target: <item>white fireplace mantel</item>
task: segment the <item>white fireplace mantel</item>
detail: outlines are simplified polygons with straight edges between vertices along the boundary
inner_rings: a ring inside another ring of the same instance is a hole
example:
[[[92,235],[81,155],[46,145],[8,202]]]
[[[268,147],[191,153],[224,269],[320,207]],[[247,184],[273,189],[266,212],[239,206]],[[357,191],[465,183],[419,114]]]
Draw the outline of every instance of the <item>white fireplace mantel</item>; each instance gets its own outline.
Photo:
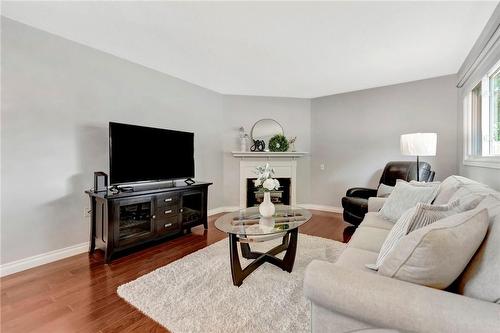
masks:
[[[240,158],[240,168],[239,173],[240,177],[240,208],[246,208],[247,192],[247,179],[256,177],[255,170],[257,166],[262,166],[263,163],[269,163],[275,171],[275,178],[290,178],[290,204],[295,207],[296,203],[296,189],[297,159],[306,155],[306,152],[239,152],[233,151],[232,154],[235,158]]]
[[[308,154],[308,152],[288,152],[290,151],[284,152],[265,152],[237,151],[232,151],[232,153],[233,157],[242,158],[267,158],[265,159],[272,158],[299,158],[304,156]]]

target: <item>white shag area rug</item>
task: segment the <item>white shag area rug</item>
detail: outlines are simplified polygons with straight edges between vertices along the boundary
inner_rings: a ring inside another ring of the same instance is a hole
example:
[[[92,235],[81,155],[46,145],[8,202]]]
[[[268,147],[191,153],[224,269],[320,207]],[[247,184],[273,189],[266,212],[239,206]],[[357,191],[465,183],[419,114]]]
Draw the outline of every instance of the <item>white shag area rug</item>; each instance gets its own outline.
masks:
[[[200,332],[310,332],[310,304],[303,295],[303,279],[306,266],[314,259],[319,259],[334,262],[345,248],[345,244],[327,239],[303,234],[299,234],[297,251],[293,271],[289,273],[269,263],[265,263],[249,275],[240,287],[234,286],[231,279],[228,238],[213,244],[119,287],[118,295],[173,333]],[[281,239],[250,245],[253,250],[264,252],[281,243]],[[250,261],[240,257],[242,266],[246,266]]]

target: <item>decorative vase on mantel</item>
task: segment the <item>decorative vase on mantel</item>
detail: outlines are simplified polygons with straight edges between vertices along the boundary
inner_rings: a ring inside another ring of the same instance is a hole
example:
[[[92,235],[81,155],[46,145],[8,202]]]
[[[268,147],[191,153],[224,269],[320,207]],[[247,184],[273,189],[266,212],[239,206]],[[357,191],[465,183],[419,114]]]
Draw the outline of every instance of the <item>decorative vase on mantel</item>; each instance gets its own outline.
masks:
[[[266,191],[265,193],[264,191],[264,198],[263,202],[259,205],[259,211],[262,217],[267,219],[272,217],[274,215],[275,211],[275,207],[270,198],[270,192]]]

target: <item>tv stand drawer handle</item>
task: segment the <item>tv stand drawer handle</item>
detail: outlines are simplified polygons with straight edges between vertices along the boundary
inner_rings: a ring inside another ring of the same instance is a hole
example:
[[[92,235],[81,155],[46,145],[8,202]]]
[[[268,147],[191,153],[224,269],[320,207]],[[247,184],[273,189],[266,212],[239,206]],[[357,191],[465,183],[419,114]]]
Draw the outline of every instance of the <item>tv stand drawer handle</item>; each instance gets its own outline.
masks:
[[[168,214],[172,213],[172,210],[166,210],[165,209],[164,214]]]
[[[172,223],[167,223],[169,224],[165,224],[164,227],[167,228],[172,226]]]
[[[163,200],[166,202],[171,202],[172,200],[172,198],[167,198]]]

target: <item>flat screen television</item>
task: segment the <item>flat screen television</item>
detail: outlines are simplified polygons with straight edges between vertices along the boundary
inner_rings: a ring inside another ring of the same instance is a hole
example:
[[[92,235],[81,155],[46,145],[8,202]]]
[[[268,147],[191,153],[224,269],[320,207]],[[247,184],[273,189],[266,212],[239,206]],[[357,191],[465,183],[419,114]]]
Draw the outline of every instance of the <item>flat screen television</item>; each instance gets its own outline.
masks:
[[[138,182],[172,180],[186,178],[194,178],[194,133],[163,129],[110,122],[109,129],[110,184],[114,185]]]

